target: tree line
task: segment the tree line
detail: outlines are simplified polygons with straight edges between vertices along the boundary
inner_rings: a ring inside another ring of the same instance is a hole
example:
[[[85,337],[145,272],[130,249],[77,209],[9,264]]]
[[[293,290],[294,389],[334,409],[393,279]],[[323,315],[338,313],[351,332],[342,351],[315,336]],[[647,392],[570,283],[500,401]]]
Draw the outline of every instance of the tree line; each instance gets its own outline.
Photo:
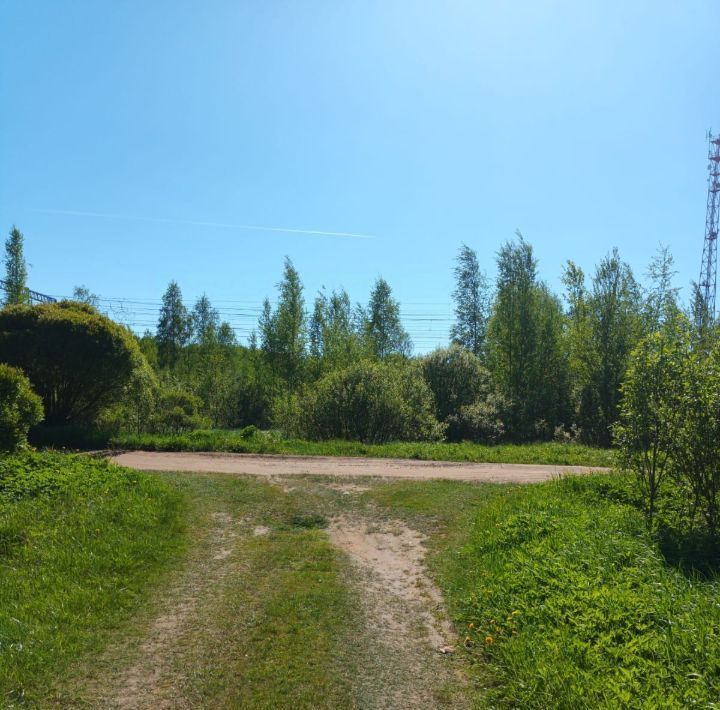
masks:
[[[222,320],[207,295],[202,295],[190,309],[184,304],[180,286],[173,280],[164,291],[156,331],[133,337],[143,358],[121,400],[97,414],[103,426],[144,431],[178,431],[198,427],[238,428],[248,426],[281,429],[286,435],[316,438],[473,440],[478,442],[560,440],[610,446],[621,411],[624,383],[635,347],[668,324],[684,322],[689,329],[702,320],[704,333],[714,332],[708,319],[698,319],[698,301],[683,311],[675,284],[672,255],[660,248],[641,283],[616,249],[605,256],[588,276],[570,260],[563,268],[563,293],[557,296],[541,278],[533,248],[518,231],[496,254],[496,277],[492,282],[481,268],[476,250],[463,244],[454,262],[454,318],[449,345],[422,356],[412,356],[412,342],[401,321],[400,306],[387,281],[377,278],[366,304],[353,303],[345,289],[319,292],[308,307],[300,274],[286,257],[274,306],[265,298],[256,329],[246,346],[237,342],[232,326]],[[22,254],[22,234],[14,227],[6,244],[6,303],[25,304],[27,271]],[[98,299],[84,287],[75,287],[74,299],[93,311]]]

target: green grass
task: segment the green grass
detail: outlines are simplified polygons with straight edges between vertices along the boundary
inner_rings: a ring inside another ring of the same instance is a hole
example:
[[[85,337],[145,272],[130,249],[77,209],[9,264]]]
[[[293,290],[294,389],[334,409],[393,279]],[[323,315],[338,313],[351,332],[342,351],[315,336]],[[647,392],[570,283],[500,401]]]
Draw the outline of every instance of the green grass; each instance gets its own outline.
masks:
[[[463,631],[481,691],[479,703],[493,707],[561,708],[674,707],[714,707],[720,694],[720,607],[717,602],[718,579],[687,576],[666,562],[654,541],[646,534],[640,513],[623,502],[626,498],[623,478],[598,476],[566,479],[527,487],[472,486],[448,482],[398,483],[380,487],[368,495],[388,509],[435,525],[432,563],[458,625]]]
[[[610,467],[615,463],[614,451],[575,444],[545,443],[517,445],[509,444],[489,446],[466,442],[457,444],[420,442],[414,443],[365,444],[358,442],[333,440],[316,442],[283,438],[260,432],[248,436],[239,431],[213,430],[201,430],[179,435],[137,435],[127,434],[114,437],[110,443],[114,448],[153,451],[214,451],[263,454],[406,458],[422,460],[500,463],[516,463]]]
[[[344,562],[320,529],[327,523],[311,501],[290,496],[276,487],[251,479],[204,475],[136,473],[89,457],[44,453],[0,458],[0,707],[101,707],[112,703],[113,689],[126,670],[137,664],[143,641],[154,619],[197,600],[180,634],[171,641],[169,655],[162,653],[148,665],[166,661],[173,684],[168,692],[181,694],[200,707],[264,707],[331,708],[352,706],[351,681],[357,659],[360,611],[343,581]],[[227,516],[234,537],[218,536],[218,516]],[[231,540],[232,554],[218,562],[214,555]],[[255,525],[267,526],[268,535],[253,536]]]
[[[54,454],[25,454],[0,457],[0,704],[4,707],[22,703],[32,704],[47,696],[52,682],[80,657],[97,651],[106,641],[108,630],[123,622],[145,599],[157,580],[182,550],[182,497],[156,477],[123,470],[98,460]]]
[[[239,538],[229,564],[239,571],[222,579],[212,591],[205,610],[198,610],[197,628],[184,640],[185,652],[180,652],[179,671],[188,675],[183,692],[197,707],[300,708],[332,708],[353,706],[351,681],[357,660],[354,638],[360,634],[358,606],[343,581],[344,563],[320,528],[326,523],[313,506],[315,501],[289,495],[278,488],[256,480],[208,475],[160,474],[210,511],[222,509],[243,525],[244,534]],[[250,533],[256,525],[266,526],[268,534],[256,536]]]

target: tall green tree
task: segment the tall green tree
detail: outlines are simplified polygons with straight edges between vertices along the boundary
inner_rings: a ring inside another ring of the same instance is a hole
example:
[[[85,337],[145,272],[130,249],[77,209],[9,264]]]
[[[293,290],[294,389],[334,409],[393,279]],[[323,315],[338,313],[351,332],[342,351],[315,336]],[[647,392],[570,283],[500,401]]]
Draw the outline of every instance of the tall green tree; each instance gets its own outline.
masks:
[[[205,293],[196,301],[191,315],[193,336],[194,340],[197,344],[204,345],[212,344],[217,342],[219,326],[219,313],[213,306]]]
[[[565,414],[567,394],[567,366],[562,347],[562,312],[559,302],[537,278],[537,264],[532,248],[518,231],[516,241],[507,243],[500,249],[497,259],[498,272],[494,305],[488,328],[488,363],[494,379],[502,394],[510,403],[509,436],[519,439],[528,439],[550,435],[555,426],[562,422]]]
[[[278,282],[279,298],[276,310],[272,310],[269,301],[265,301],[259,323],[261,347],[271,365],[287,384],[290,392],[294,391],[301,383],[305,361],[307,334],[307,328],[304,304],[303,287],[298,273],[290,259],[286,257],[282,281]]]
[[[30,300],[27,285],[27,267],[24,256],[24,235],[13,225],[5,244],[5,257],[4,261],[5,269],[4,283],[5,293],[5,305],[22,304],[29,304]]]
[[[645,298],[645,311],[647,323],[646,327],[651,332],[659,330],[664,325],[678,317],[680,310],[678,303],[679,288],[673,286],[673,280],[677,272],[674,268],[674,259],[668,248],[661,245],[649,265],[647,275],[650,285]]]
[[[363,341],[354,328],[354,316],[351,301],[346,291],[342,289],[338,291],[333,290],[329,297],[321,291],[316,298],[310,324],[309,334],[311,355],[318,360],[322,371],[348,366],[366,354]]]
[[[605,446],[610,445],[612,438],[611,427],[618,418],[621,395],[620,387],[625,375],[630,353],[643,334],[642,300],[638,285],[629,266],[621,260],[618,250],[614,249],[597,265],[587,303],[589,323],[588,338],[582,347],[582,356],[587,379],[581,386],[578,407],[579,423],[587,440]]]
[[[455,322],[451,329],[451,341],[478,356],[484,355],[490,302],[489,285],[486,275],[480,270],[476,252],[463,243],[456,259],[454,271],[456,286],[452,294],[455,305]]]
[[[161,366],[173,366],[176,362],[182,347],[188,343],[192,334],[192,319],[183,302],[181,290],[177,282],[173,280],[169,284],[163,296],[156,334],[159,358]]]
[[[382,359],[394,354],[409,356],[412,349],[412,344],[409,336],[403,327],[400,320],[400,307],[398,301],[393,298],[391,288],[387,281],[382,278],[378,278],[371,293],[365,317],[364,332],[375,356]]]

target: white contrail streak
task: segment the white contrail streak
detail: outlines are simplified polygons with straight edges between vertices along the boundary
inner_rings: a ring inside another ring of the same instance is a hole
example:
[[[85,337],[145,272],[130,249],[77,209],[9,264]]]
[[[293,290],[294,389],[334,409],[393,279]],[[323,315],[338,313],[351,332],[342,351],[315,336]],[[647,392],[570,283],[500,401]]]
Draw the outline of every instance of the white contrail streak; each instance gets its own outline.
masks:
[[[37,208],[27,208],[27,211],[38,213],[88,217],[140,221],[169,224],[178,224],[243,230],[310,235],[314,236],[365,239],[376,239],[375,235],[355,233],[326,231],[291,228],[237,224],[203,221],[138,216],[80,211]]]

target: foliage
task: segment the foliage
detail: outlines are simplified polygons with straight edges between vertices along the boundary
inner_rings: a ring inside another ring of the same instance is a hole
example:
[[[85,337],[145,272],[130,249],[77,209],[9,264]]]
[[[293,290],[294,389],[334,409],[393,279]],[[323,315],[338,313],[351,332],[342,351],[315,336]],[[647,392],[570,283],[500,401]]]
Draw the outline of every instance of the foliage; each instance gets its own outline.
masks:
[[[43,401],[46,423],[51,424],[92,423],[102,409],[117,402],[121,399],[134,371],[142,365],[143,360],[135,339],[128,331],[100,314],[89,305],[67,301],[33,306],[10,306],[0,311],[0,360],[22,369]]]
[[[89,305],[97,309],[99,305],[99,297],[93,293],[84,285],[74,286],[72,300]]]
[[[188,343],[192,335],[192,319],[183,303],[181,290],[177,282],[171,280],[163,296],[156,333],[156,337],[160,362],[164,365],[171,365],[175,363],[182,347]]]
[[[456,287],[452,295],[455,305],[455,320],[450,333],[452,342],[478,356],[484,355],[490,304],[489,286],[486,275],[480,270],[476,252],[463,243],[457,256],[454,271]]]
[[[152,425],[153,430],[162,433],[176,434],[201,428],[206,423],[200,415],[199,411],[202,405],[200,398],[193,394],[178,388],[167,388],[160,391],[156,410]]]
[[[94,657],[105,644],[110,633],[137,611],[152,591],[160,574],[173,564],[184,543],[181,525],[183,498],[157,478],[115,467],[101,460],[62,454],[25,454],[0,457],[0,673],[0,695],[3,706],[40,705],[49,687],[85,654]]]
[[[42,399],[33,391],[28,379],[19,369],[0,363],[0,450],[7,451],[14,451],[24,446],[27,442],[27,435],[30,428],[43,419]]]
[[[314,387],[299,398],[294,413],[285,415],[287,431],[314,440],[339,438],[374,443],[390,441],[435,440],[441,436],[442,428],[434,418],[432,394],[424,381],[417,365],[400,360],[384,362],[362,361],[345,369],[332,372],[319,380]]]
[[[497,443],[504,434],[503,420],[508,409],[508,403],[495,392],[490,376],[479,357],[453,343],[448,349],[437,349],[422,359],[423,375],[434,395],[436,418],[447,425],[446,435],[449,441],[469,440],[486,443]]]
[[[582,272],[570,263],[566,272],[565,281],[570,293],[568,299],[572,306],[569,328],[569,344],[571,375],[573,384],[577,422],[586,441],[602,445],[611,444],[611,427],[618,417],[621,393],[620,389],[630,353],[643,334],[642,303],[639,288],[629,266],[621,261],[616,249],[597,266],[590,291],[586,290]]]
[[[4,279],[5,305],[29,304],[30,300],[27,285],[27,267],[24,256],[24,235],[13,225],[5,244],[5,257],[4,261],[5,271]]]
[[[648,526],[652,528],[658,500],[664,480],[670,469],[672,452],[680,425],[683,372],[683,359],[688,346],[687,334],[667,323],[662,332],[652,333],[640,342],[631,353],[630,362],[622,388],[622,402],[619,422],[613,431],[621,452],[620,465],[636,474],[644,503]]]
[[[303,287],[298,273],[290,259],[286,257],[283,278],[278,285],[279,299],[277,309],[273,312],[266,298],[259,324],[261,340],[261,347],[271,366],[286,383],[290,392],[295,391],[301,382],[305,360],[306,332],[306,323],[304,307]]]
[[[505,429],[503,421],[509,405],[500,395],[491,394],[485,398],[460,407],[457,412],[448,416],[445,421],[448,427],[447,432],[447,440],[452,441],[470,441],[488,444],[495,444],[502,440],[505,434]]]
[[[350,298],[345,291],[332,292],[329,298],[322,292],[317,295],[310,324],[309,333],[310,355],[315,359],[318,375],[333,369],[345,367],[370,354],[363,336],[356,331]]]
[[[401,324],[399,303],[393,298],[390,285],[383,278],[378,278],[372,290],[366,313],[364,317],[364,331],[374,355],[381,360],[393,355],[409,355],[412,348],[412,344],[408,335]]]
[[[191,315],[191,321],[193,334],[195,342],[201,344],[209,344],[214,342],[218,339],[219,323],[219,314],[217,310],[213,308],[207,295],[203,294],[196,302]]]
[[[720,518],[720,421],[720,339],[716,339],[711,350],[694,347],[687,348],[685,358],[678,415],[679,426],[671,446],[671,454],[676,475],[686,482],[692,494],[693,511],[701,514],[711,536],[716,539],[719,532]]]
[[[488,329],[488,364],[497,387],[510,406],[505,428],[512,437],[521,440],[549,437],[553,428],[565,418],[567,409],[567,365],[562,343],[563,317],[559,302],[537,278],[537,262],[530,246],[519,232],[517,242],[507,242],[499,252],[496,296]],[[542,421],[544,425],[539,428],[538,423]]]
[[[423,375],[434,396],[436,416],[439,421],[445,421],[447,417],[458,412],[461,407],[472,404],[480,398],[485,398],[492,390],[490,376],[479,357],[468,350],[454,344],[447,348],[438,348],[423,358],[421,362]]]

